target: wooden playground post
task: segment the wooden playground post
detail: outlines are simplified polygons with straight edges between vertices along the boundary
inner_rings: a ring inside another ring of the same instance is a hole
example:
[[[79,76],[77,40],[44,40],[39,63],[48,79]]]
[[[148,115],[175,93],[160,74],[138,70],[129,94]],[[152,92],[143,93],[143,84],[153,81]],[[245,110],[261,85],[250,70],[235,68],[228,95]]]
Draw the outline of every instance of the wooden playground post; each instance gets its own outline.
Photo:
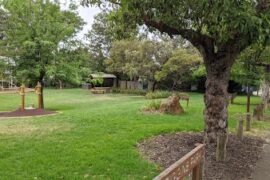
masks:
[[[25,86],[23,83],[20,88],[20,91],[19,92],[21,96],[21,110],[24,111],[25,109]]]
[[[38,82],[36,87],[35,88],[35,92],[38,96],[38,108],[41,109],[42,108],[41,101],[41,90],[42,86],[41,86],[40,82]]]
[[[244,130],[243,126],[244,118],[243,115],[240,120],[238,122],[237,133],[237,137],[242,140],[243,138],[243,128]]]

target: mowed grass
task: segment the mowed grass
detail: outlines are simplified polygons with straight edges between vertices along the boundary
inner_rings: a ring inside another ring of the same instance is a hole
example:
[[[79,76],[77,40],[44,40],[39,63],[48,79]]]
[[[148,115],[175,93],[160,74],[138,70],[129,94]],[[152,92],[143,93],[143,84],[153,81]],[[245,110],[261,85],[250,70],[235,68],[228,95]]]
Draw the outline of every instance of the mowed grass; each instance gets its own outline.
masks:
[[[203,94],[190,93],[191,98],[189,107],[186,107],[185,102],[181,103],[187,113],[180,116],[149,114],[144,114],[139,111],[140,108],[151,101],[141,96],[119,95],[114,94],[98,95],[92,95],[88,91],[77,89],[71,89],[69,90],[45,90],[45,105],[47,109],[59,111],[60,113],[54,116],[17,119],[4,119],[0,120],[0,179],[84,179],[151,179],[159,173],[158,167],[144,159],[137,150],[136,144],[145,138],[159,134],[180,131],[203,131],[204,126],[203,119]],[[20,103],[20,98],[18,94],[4,94],[0,96],[0,111],[9,111],[17,109]],[[236,104],[229,107],[230,115],[229,123],[230,129],[233,131],[236,124],[236,113],[245,112],[245,97],[236,97]],[[270,128],[270,123],[266,122],[255,122],[252,126],[261,130],[266,130]],[[27,105],[36,103],[36,95],[32,93],[27,94]],[[256,104],[260,102],[259,97],[252,97],[252,105]]]

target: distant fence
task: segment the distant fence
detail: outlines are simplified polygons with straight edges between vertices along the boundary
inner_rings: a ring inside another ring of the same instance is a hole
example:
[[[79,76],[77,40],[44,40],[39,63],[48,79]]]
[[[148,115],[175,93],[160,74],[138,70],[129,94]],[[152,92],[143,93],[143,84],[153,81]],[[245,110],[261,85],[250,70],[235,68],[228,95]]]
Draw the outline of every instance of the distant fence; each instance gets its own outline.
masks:
[[[122,89],[143,89],[143,87],[141,83],[137,81],[119,81],[119,88]]]
[[[154,178],[154,180],[182,180],[187,176],[191,174],[192,174],[192,180],[202,180],[203,178],[203,171],[205,151],[205,145],[203,144],[199,144],[199,145],[183,157],[168,168],[161,173],[161,174]]]

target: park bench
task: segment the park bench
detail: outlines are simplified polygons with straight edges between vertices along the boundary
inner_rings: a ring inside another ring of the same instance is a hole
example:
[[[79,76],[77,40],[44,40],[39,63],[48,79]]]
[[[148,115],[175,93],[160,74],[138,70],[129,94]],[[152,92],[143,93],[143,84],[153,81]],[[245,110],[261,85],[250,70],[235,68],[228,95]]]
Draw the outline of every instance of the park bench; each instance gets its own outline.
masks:
[[[102,89],[91,89],[91,92],[94,94],[105,94],[106,90]]]
[[[156,177],[155,176],[154,180],[182,180],[186,177],[192,174],[192,180],[202,180],[203,176],[203,168],[205,152],[205,145],[203,144],[199,144],[199,145],[187,154],[164,171]]]
[[[101,94],[110,93],[111,92],[111,88],[109,87],[96,87],[92,89],[91,88],[91,92],[94,94]]]

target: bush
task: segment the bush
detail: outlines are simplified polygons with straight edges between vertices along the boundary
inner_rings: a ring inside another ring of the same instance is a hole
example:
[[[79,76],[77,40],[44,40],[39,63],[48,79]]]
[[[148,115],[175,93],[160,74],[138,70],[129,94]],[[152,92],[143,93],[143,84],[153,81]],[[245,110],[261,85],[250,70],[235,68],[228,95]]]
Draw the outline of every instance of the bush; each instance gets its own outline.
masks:
[[[159,110],[161,105],[161,101],[157,101],[155,100],[153,101],[152,101],[148,104],[142,108],[142,110],[147,111],[155,111]]]
[[[112,93],[116,93],[127,94],[140,95],[145,96],[147,92],[145,90],[133,89],[125,89],[113,88],[112,91]]]
[[[172,95],[172,92],[166,91],[156,91],[154,92],[148,92],[145,97],[148,99],[155,99],[166,98]]]

